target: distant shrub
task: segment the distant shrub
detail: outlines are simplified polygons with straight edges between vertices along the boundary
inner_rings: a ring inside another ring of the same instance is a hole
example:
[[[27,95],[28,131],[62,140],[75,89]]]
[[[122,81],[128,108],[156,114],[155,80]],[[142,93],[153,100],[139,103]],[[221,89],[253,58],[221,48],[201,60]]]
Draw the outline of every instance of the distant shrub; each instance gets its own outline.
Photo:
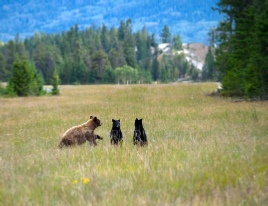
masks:
[[[51,84],[52,82],[52,88],[53,86],[51,93],[53,95],[59,95],[60,92],[58,87],[60,83],[60,79],[58,74],[57,71],[58,70],[54,70],[52,81]]]

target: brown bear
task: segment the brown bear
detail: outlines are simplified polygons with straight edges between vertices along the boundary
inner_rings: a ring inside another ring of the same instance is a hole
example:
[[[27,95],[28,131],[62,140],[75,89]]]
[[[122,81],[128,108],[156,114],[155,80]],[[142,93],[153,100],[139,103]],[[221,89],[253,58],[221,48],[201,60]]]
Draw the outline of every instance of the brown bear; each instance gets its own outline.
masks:
[[[63,135],[58,147],[61,148],[65,146],[80,145],[86,142],[87,141],[92,145],[97,146],[96,139],[98,139],[102,140],[103,138],[98,135],[96,135],[95,136],[94,131],[97,127],[102,125],[102,122],[96,117],[90,116],[90,119],[86,122],[80,125],[76,126],[73,127],[67,130]]]

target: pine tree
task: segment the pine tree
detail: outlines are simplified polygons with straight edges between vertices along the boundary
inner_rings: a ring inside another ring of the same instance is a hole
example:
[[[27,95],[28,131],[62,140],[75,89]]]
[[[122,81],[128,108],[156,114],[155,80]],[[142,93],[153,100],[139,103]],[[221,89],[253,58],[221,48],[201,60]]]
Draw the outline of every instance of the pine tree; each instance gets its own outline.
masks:
[[[128,19],[126,22],[124,38],[123,42],[123,46],[124,56],[126,61],[128,65],[129,66],[135,68],[136,66],[136,59],[135,46],[135,42],[134,35],[132,33],[132,23],[131,19]]]
[[[161,72],[160,76],[161,82],[166,83],[168,82],[168,70],[167,65],[162,63],[161,68]]]
[[[8,72],[6,69],[5,62],[5,58],[2,52],[0,54],[0,75],[1,73],[0,78],[0,83],[1,81],[5,81],[7,80]]]
[[[13,40],[10,40],[6,46],[5,46],[4,50],[4,54],[6,54],[5,61],[5,69],[7,73],[6,74],[6,79],[5,79],[6,81],[9,77],[10,79],[11,72],[13,65],[13,64],[15,60],[16,52],[16,48],[15,44]]]
[[[150,37],[146,29],[146,27],[143,27],[142,31],[137,33],[136,36],[136,49],[137,47],[136,56],[139,67],[145,70],[149,70],[148,69],[150,65],[151,49],[151,45],[150,47],[151,42]]]
[[[214,66],[214,57],[211,50],[211,47],[209,47],[208,52],[205,59],[205,63],[202,70],[202,80],[204,81],[211,80],[209,81],[216,80],[215,78],[216,78]]]
[[[169,30],[169,27],[166,25],[165,25],[162,31],[161,36],[161,42],[164,43],[171,43],[171,34]]]
[[[120,22],[120,26],[119,26],[117,34],[118,34],[118,40],[120,41],[124,41],[125,39],[127,28],[126,29],[126,24],[122,19]]]
[[[60,92],[58,87],[60,83],[60,79],[57,71],[56,68],[53,73],[53,77],[51,81],[52,87],[53,87],[51,93],[53,95],[59,95],[60,93]]]
[[[8,82],[8,90],[13,93],[13,91],[16,95],[21,96],[36,96],[40,95],[43,87],[43,82],[40,78],[42,77],[38,75],[38,74],[36,70],[33,65],[31,65],[29,61],[25,58],[21,59],[18,59],[14,62],[12,70],[12,75]]]
[[[101,43],[103,50],[107,53],[109,52],[110,48],[110,44],[108,32],[107,28],[105,24],[103,24],[101,30]]]
[[[173,37],[173,42],[172,40],[173,46],[173,48],[176,50],[182,50],[182,41],[180,36],[178,33],[178,35]]]
[[[157,81],[159,77],[159,73],[160,67],[159,63],[157,59],[157,57],[156,57],[153,59],[151,73],[152,73],[152,77],[153,81]]]
[[[91,61],[92,62],[91,69],[95,71],[97,75],[96,78],[97,78],[96,80],[100,81],[102,80],[102,76],[105,70],[105,69],[110,67],[110,63],[108,57],[105,52],[101,51],[96,51],[93,55]]]

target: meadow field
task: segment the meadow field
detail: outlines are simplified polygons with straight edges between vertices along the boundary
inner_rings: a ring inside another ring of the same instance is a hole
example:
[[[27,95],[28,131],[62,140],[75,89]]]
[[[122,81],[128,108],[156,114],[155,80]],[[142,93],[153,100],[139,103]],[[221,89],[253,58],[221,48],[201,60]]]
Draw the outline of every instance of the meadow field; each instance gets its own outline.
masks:
[[[268,102],[234,102],[229,99],[217,97],[213,98],[205,95],[216,89],[217,85],[213,83],[193,84],[180,84],[164,85],[99,85],[77,86],[61,86],[61,96],[51,96],[16,98],[0,98],[0,206],[15,205],[162,205],[268,205]],[[97,116],[104,124],[94,131],[105,139],[97,141],[98,147],[93,147],[86,143],[80,146],[59,150],[57,146],[63,133],[70,127],[86,122],[91,115]],[[133,146],[132,142],[135,118],[143,118],[143,122],[148,138],[148,146],[142,148]],[[110,145],[109,133],[112,126],[112,119],[120,119],[124,140],[123,147],[114,147]]]

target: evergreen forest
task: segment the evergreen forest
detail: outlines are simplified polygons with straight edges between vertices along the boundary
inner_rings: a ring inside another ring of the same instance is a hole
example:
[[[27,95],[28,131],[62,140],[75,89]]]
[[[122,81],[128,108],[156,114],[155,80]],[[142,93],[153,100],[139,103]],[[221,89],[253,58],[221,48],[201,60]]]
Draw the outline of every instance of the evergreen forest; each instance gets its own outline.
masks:
[[[183,55],[161,55],[154,34],[150,34],[145,27],[140,31],[134,33],[132,30],[132,21],[129,19],[125,21],[121,21],[118,28],[109,28],[104,24],[100,27],[93,25],[83,30],[79,30],[79,26],[75,25],[65,32],[54,34],[38,33],[21,41],[19,34],[12,40],[0,47],[0,81],[8,81],[12,76],[12,72],[15,61],[22,58],[28,60],[30,65],[36,69],[37,74],[43,78],[45,84],[52,84],[53,74],[56,72],[59,76],[61,84],[89,84],[120,83],[124,84],[131,83],[150,83],[153,81],[158,81],[165,82],[174,81],[181,75],[185,75],[188,65]],[[161,35],[164,37],[163,43],[171,42],[172,37],[166,24]],[[181,49],[181,37],[178,35],[173,37],[175,48]]]
[[[218,28],[215,30],[219,47],[216,50],[216,66],[221,76],[221,80],[223,88],[222,95],[252,98],[267,99],[268,91],[268,0],[220,0],[215,9],[225,16],[224,20],[220,22]]]
[[[217,28],[212,28],[208,31],[209,47],[202,73],[191,64],[187,62],[184,54],[178,54],[174,51],[182,49],[182,41],[180,35],[172,35],[167,25],[163,26],[160,43],[168,43],[173,47],[169,55],[158,49],[158,43],[154,34],[149,32],[145,25],[140,31],[132,32],[132,19],[122,20],[117,28],[113,27],[109,28],[104,24],[98,27],[94,24],[80,31],[78,24],[73,26],[67,31],[59,33],[38,33],[21,41],[18,33],[13,40],[0,45],[0,82],[8,82],[7,90],[20,96],[41,95],[42,84],[50,84],[55,85],[56,89],[54,93],[58,94],[57,87],[58,83],[65,84],[117,84],[150,83],[154,81],[164,83],[176,81],[180,78],[190,78],[195,81],[220,81],[222,85],[221,95],[247,98],[268,99],[268,0],[219,0],[216,7],[211,9],[225,16],[219,23]],[[24,85],[25,91],[20,91],[21,86],[15,86],[22,84],[18,75],[24,75],[33,82]],[[18,71],[19,66],[26,72]]]

